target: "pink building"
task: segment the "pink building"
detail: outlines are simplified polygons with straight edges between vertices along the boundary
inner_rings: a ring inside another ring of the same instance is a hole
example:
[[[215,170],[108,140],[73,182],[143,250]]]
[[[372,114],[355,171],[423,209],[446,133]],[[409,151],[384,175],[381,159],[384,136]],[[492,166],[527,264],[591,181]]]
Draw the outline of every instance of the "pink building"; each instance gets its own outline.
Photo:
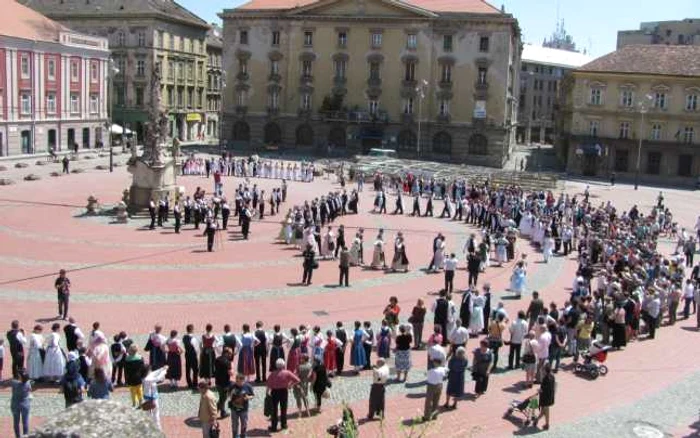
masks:
[[[80,149],[99,147],[108,144],[108,82],[110,53],[107,39],[79,34],[12,0],[2,2],[2,10],[0,14],[0,156],[10,156],[47,153],[51,147],[58,151],[72,149],[77,145]]]

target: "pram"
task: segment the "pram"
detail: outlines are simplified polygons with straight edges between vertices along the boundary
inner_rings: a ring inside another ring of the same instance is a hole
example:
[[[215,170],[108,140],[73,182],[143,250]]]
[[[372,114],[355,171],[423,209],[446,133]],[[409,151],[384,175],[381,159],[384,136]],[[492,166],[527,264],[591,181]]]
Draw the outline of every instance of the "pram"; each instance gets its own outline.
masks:
[[[608,367],[602,364],[606,361],[608,352],[612,347],[604,344],[599,341],[594,341],[588,351],[588,352],[583,355],[583,363],[577,363],[574,368],[574,372],[578,374],[584,374],[588,376],[592,379],[596,379],[600,375],[606,375],[608,372]]]
[[[536,412],[539,408],[539,397],[537,393],[523,400],[512,400],[510,406],[504,414],[504,418],[511,417],[515,411],[521,414],[525,417],[524,427],[528,427],[531,423],[535,425],[537,418],[537,414]]]

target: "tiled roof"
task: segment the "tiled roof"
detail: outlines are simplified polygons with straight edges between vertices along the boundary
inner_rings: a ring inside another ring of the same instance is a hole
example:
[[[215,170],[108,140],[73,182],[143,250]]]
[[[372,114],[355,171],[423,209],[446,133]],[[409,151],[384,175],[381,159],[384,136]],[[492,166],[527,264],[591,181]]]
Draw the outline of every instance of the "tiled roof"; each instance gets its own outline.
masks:
[[[478,13],[479,14],[491,14],[500,13],[500,10],[492,6],[484,0],[394,0],[393,3],[401,3],[434,12]],[[320,3],[325,0],[250,0],[250,1],[234,9],[235,10],[287,10],[307,6],[316,3]]]
[[[222,30],[220,26],[212,22],[211,27],[207,33],[206,40],[207,47],[214,47],[223,48],[223,35]]]
[[[42,13],[57,19],[79,19],[83,16],[105,15],[109,17],[130,16],[141,13],[149,13],[171,18],[194,25],[202,27],[209,27],[205,21],[173,0],[90,0],[89,3],[84,0],[19,0],[24,4]]]
[[[700,76],[700,46],[630,45],[596,59],[589,63],[582,66],[578,71],[601,72],[626,73],[686,76]]]
[[[557,67],[570,68],[578,68],[592,61],[592,57],[581,53],[564,50],[545,47],[529,44],[524,44],[521,59],[523,63],[531,63]]]
[[[2,12],[0,15],[0,35],[39,41],[52,42],[57,42],[59,38],[59,32],[69,30],[68,28],[44,16],[32,9],[22,5],[13,0],[2,1]]]

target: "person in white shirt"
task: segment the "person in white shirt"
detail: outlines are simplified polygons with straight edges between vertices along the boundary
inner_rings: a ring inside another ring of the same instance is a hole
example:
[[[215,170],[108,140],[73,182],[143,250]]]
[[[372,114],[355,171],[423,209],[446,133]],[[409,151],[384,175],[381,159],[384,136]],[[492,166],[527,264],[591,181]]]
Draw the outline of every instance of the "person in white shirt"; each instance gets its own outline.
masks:
[[[536,380],[537,382],[541,381],[543,367],[548,358],[549,354],[549,346],[551,342],[551,335],[548,329],[545,325],[541,325],[538,329],[538,335],[537,339],[538,347],[535,353],[537,361],[537,369]]]
[[[512,322],[509,328],[510,336],[510,344],[508,364],[508,369],[511,370],[520,367],[521,347],[525,336],[528,330],[528,322],[526,319],[526,315],[524,311],[520,310],[515,321]]]
[[[683,292],[684,304],[684,308],[683,313],[684,319],[689,319],[691,305],[694,301],[694,297],[695,287],[691,279],[686,280],[686,285]]]
[[[454,288],[454,281],[455,273],[458,264],[458,260],[455,254],[451,253],[448,259],[444,263],[445,286],[444,287],[448,293],[452,293]]]
[[[437,416],[437,412],[443,387],[443,383],[448,369],[442,365],[444,363],[434,359],[433,366],[427,373],[426,386],[426,396],[424,410],[423,421],[429,421],[435,419]]]
[[[383,419],[385,415],[385,385],[387,382],[390,375],[390,370],[386,363],[384,358],[378,358],[376,365],[373,369],[373,379],[369,399],[369,411],[367,419],[371,421],[376,415]]]
[[[427,353],[428,357],[428,369],[431,369],[437,360],[441,365],[445,363],[447,357],[446,353],[445,348],[440,345],[436,343],[429,348]]]
[[[457,348],[462,347],[466,347],[469,336],[469,331],[466,327],[462,326],[462,322],[459,318],[456,321],[456,327],[450,334],[448,338],[450,343],[450,352],[448,358],[455,354]]]

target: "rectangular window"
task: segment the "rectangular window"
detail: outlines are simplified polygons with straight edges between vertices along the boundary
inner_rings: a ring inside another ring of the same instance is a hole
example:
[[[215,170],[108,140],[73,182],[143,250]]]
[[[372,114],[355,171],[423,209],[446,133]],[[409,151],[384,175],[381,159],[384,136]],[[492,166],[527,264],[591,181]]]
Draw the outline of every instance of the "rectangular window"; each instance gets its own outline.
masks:
[[[691,176],[693,160],[693,156],[688,154],[683,154],[678,156],[678,176],[688,177]]]
[[[125,58],[121,57],[115,57],[118,73],[125,74]]]
[[[136,105],[141,107],[144,103],[144,88],[142,87],[136,87],[135,90],[135,95]]]
[[[347,64],[345,60],[336,60],[335,63],[334,67],[335,71],[335,77],[339,79],[345,79],[346,77]]]
[[[245,45],[249,44],[248,43],[248,31],[246,30],[243,30],[239,31],[239,43]]]
[[[372,49],[373,48],[380,48],[382,44],[382,33],[372,33],[371,40]]]
[[[696,111],[698,107],[698,95],[694,94],[690,94],[686,96],[686,110],[689,111]]]
[[[125,35],[123,31],[119,31],[117,34],[117,46],[124,46],[125,44]]]
[[[47,70],[48,80],[53,81],[56,79],[56,62],[54,58],[49,58],[47,61]]]
[[[189,107],[193,107],[195,106],[194,95],[194,90],[190,88],[187,93],[187,106]]]
[[[451,74],[452,66],[448,64],[443,64],[441,70],[441,82],[446,83],[450,83],[451,81]]]
[[[247,91],[245,90],[238,90],[237,95],[237,105],[243,108],[246,104],[247,98]]]
[[[404,79],[407,81],[414,81],[415,79],[415,68],[416,64],[413,62],[407,62],[405,65],[405,75]]]
[[[172,87],[167,87],[167,98],[168,106],[172,107],[174,104],[174,92]]]
[[[664,109],[666,108],[666,94],[663,92],[656,92],[654,95],[654,106],[655,108]]]
[[[413,34],[409,34],[407,37],[407,48],[410,49],[416,49],[417,47],[417,35]]]
[[[169,44],[170,50],[174,50],[175,48],[175,37],[172,35],[170,35],[169,38]]]
[[[119,106],[124,106],[125,102],[125,91],[123,87],[124,86],[115,86],[114,88],[116,101],[116,105]]]
[[[90,73],[91,83],[98,83],[99,74],[98,65],[98,64],[93,62],[90,66]]]
[[[598,88],[592,88],[590,94],[590,104],[593,105],[601,105],[602,101],[602,90]]]
[[[595,120],[591,120],[589,123],[589,135],[593,137],[597,137],[599,133],[600,123],[599,121]]]
[[[629,151],[624,149],[617,149],[615,152],[614,168],[616,172],[627,172],[629,168]]]
[[[175,75],[175,65],[173,61],[168,61],[168,74],[167,76],[169,80],[173,80]]]
[[[647,157],[647,173],[650,174],[657,175],[660,173],[661,165],[661,152],[648,152]]]
[[[80,112],[80,102],[79,95],[76,93],[71,93],[70,98],[70,110],[71,114],[76,114]]]
[[[686,144],[693,144],[694,140],[694,128],[692,127],[685,127],[683,133],[683,142]]]
[[[156,47],[165,48],[164,33],[163,31],[158,31],[155,43],[154,44]]]
[[[623,90],[621,94],[621,100],[620,105],[628,108],[633,106],[633,92],[630,90]]]
[[[368,109],[370,114],[373,115],[377,115],[379,108],[379,104],[378,100],[374,99],[370,99],[368,103]]]
[[[279,73],[279,61],[273,60],[270,65],[270,73],[273,75],[278,75]]]
[[[90,113],[93,114],[97,114],[99,111],[99,99],[97,94],[91,94],[90,97]],[[138,97],[138,92],[137,94],[137,99]]]
[[[347,42],[348,38],[346,32],[342,31],[343,32],[338,32],[338,39],[337,44],[338,42],[338,47],[343,48],[347,47]]]
[[[145,32],[138,32],[137,37],[137,42],[139,47],[145,47],[146,43],[146,39]]]
[[[184,51],[185,42],[185,38],[184,37],[180,37],[179,40],[179,51]]]
[[[146,76],[145,75],[145,60],[141,59],[139,59],[138,61],[137,59],[137,64],[136,75],[140,77]]]
[[[451,35],[444,35],[443,38],[443,51],[447,52],[451,52],[453,49],[453,36]]]
[[[303,76],[307,77],[312,75],[312,61],[302,61],[302,76]]]
[[[51,92],[47,94],[46,101],[46,113],[49,114],[55,114],[56,112],[56,93]]]
[[[310,110],[311,108],[311,94],[305,92],[302,96],[302,109],[306,110]]]
[[[278,109],[279,105],[279,92],[275,90],[270,93],[269,98],[269,102],[271,110],[272,109]]]
[[[485,67],[479,67],[478,70],[478,84],[481,85],[485,85],[487,82],[487,68]]]
[[[31,112],[31,97],[30,93],[26,93],[22,92],[20,98],[21,102],[21,106],[20,110],[22,115],[29,115]]]
[[[190,62],[187,66],[188,67],[188,71],[187,76],[188,80],[192,80],[194,77],[194,64]]]
[[[247,60],[240,60],[239,63],[239,73],[243,74],[247,74],[248,73],[247,64]]]
[[[272,40],[271,45],[274,46],[279,46],[280,44],[280,32],[278,31],[273,31],[272,34]]]
[[[414,97],[410,97],[404,100],[404,114],[413,114],[414,112]]]
[[[439,115],[441,116],[445,116],[449,115],[449,101],[442,98],[439,102]]]
[[[489,37],[487,36],[482,36],[481,38],[480,36],[479,47],[479,51],[482,52],[488,52],[489,50]]]
[[[311,31],[305,31],[304,34],[304,46],[309,47],[313,45],[313,32]]]
[[[370,62],[370,79],[376,79],[374,80],[380,79],[380,64],[377,62]]]
[[[78,82],[79,78],[79,66],[77,61],[71,61],[70,66],[71,82]]]
[[[661,124],[655,123],[651,126],[650,140],[653,140],[658,141],[662,139],[662,128]]]
[[[183,105],[183,90],[182,88],[178,88],[177,93],[177,103],[178,107],[182,107]]]
[[[630,123],[628,122],[621,122],[619,128],[619,138],[622,139],[627,139],[629,138],[630,128]]]

